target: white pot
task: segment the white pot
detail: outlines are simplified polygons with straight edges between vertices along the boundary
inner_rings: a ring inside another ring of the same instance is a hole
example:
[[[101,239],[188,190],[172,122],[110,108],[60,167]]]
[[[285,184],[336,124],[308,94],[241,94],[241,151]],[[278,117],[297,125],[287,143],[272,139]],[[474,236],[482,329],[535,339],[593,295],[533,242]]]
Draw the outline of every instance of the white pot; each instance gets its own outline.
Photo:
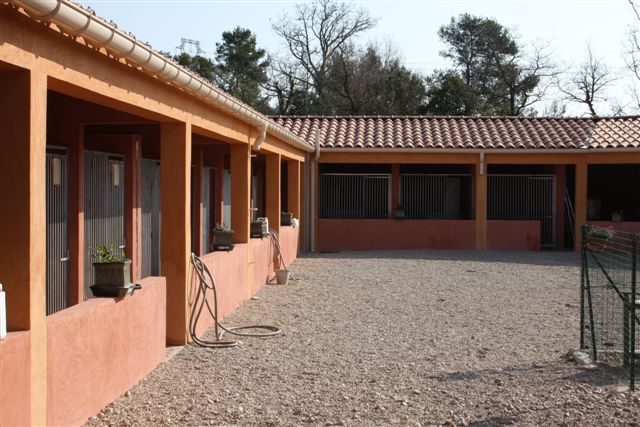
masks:
[[[277,269],[279,270],[275,270],[276,279],[276,283],[279,285],[286,285],[288,284],[289,276],[289,271],[285,269]]]

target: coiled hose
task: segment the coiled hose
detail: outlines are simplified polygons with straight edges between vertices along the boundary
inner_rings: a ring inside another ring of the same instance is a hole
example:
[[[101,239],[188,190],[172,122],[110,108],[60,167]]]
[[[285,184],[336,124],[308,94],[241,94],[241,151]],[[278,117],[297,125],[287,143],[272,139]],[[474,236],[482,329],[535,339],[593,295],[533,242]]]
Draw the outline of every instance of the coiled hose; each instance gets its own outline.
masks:
[[[238,345],[241,342],[237,340],[224,340],[222,336],[226,333],[238,336],[253,337],[268,337],[280,334],[282,331],[277,327],[269,325],[247,325],[228,328],[222,325],[218,320],[217,295],[215,283],[212,275],[209,270],[199,257],[192,253],[191,256],[191,263],[198,278],[199,284],[197,288],[189,323],[189,334],[193,343],[202,347],[214,348],[233,347]],[[196,335],[196,327],[205,306],[214,321],[215,340],[211,341],[200,338]],[[207,290],[212,291],[213,297],[213,310],[211,307],[207,298]],[[263,330],[267,332],[237,332],[242,330]]]

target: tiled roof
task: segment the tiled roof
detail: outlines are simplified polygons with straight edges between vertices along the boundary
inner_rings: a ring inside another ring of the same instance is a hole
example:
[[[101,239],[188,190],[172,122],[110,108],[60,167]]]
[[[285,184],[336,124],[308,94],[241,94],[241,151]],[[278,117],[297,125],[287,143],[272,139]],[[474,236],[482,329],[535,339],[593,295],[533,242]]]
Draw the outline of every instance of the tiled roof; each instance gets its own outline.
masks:
[[[535,118],[513,117],[449,117],[427,116],[338,116],[331,117],[304,116],[279,116],[272,119],[309,142],[315,141],[316,133],[320,131],[320,144],[323,149],[342,148],[357,149],[555,149],[604,148],[640,148],[640,117],[608,118],[593,119],[589,118]]]
[[[636,148],[640,147],[640,117],[622,117],[618,118],[604,118],[596,120],[596,125],[593,131],[590,143],[591,148]]]

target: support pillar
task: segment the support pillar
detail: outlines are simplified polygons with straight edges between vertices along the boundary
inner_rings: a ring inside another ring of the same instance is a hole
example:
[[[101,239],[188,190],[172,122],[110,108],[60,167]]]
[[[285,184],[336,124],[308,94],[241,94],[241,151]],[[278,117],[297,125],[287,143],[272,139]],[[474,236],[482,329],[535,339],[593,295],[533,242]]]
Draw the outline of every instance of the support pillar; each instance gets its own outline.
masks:
[[[203,148],[193,149],[193,162],[195,165],[195,175],[194,186],[192,194],[196,199],[193,205],[195,207],[195,211],[192,216],[194,222],[193,226],[194,230],[194,242],[192,242],[192,251],[200,257],[203,253],[202,245],[203,241],[203,223],[204,193],[203,184],[204,162]]]
[[[132,280],[137,280],[141,278],[142,243],[141,224],[141,195],[142,167],[141,136],[132,134],[126,147],[125,170],[125,181],[126,185],[125,192],[125,209],[126,213],[125,236],[126,243],[125,248],[125,252],[132,260],[131,270]]]
[[[191,123],[162,123],[160,140],[161,150],[160,166],[161,170],[161,215],[162,219],[161,238],[161,274],[167,278],[167,318],[166,331],[168,343],[182,345],[187,343],[186,331],[188,322],[187,299],[187,281],[189,269],[189,255],[191,248],[190,208],[191,204]]]
[[[57,131],[47,136],[48,144],[55,145],[62,145],[67,144],[68,150],[68,218],[69,282],[69,305],[73,306],[84,301],[84,258],[85,254],[84,247],[84,126],[72,118],[62,123],[58,123]]]
[[[575,164],[575,214],[574,237],[574,250],[578,252],[581,248],[581,229],[583,225],[587,223],[588,193],[588,165],[586,161]]]
[[[287,187],[287,210],[292,213],[294,218],[301,219],[301,162],[293,160],[287,162],[287,180],[288,178]]]
[[[555,245],[556,249],[563,249],[565,243],[564,239],[565,225],[565,210],[566,176],[566,165],[556,165],[554,168],[556,179],[556,201],[555,199],[556,206],[555,219],[556,223],[555,240],[556,240]]]
[[[46,425],[47,381],[46,277],[46,198],[45,183],[47,100],[47,82],[45,73],[33,71],[3,71],[0,78],[0,129],[2,129],[0,165],[0,197],[7,202],[0,211],[0,279],[6,292],[8,331],[30,330],[31,341],[30,380],[31,425]],[[12,393],[4,389],[3,393]]]
[[[269,227],[280,234],[281,214],[281,154],[268,154],[266,157],[266,214],[269,220]]]
[[[481,159],[481,163],[477,165],[476,164],[474,182],[475,180],[475,215],[476,247],[477,250],[487,250],[487,184],[486,167]]]
[[[251,166],[250,145],[239,144],[230,146],[231,182],[232,190],[231,203],[232,207],[231,218],[231,226],[234,231],[234,239],[236,243],[248,243],[250,236],[250,218]]]

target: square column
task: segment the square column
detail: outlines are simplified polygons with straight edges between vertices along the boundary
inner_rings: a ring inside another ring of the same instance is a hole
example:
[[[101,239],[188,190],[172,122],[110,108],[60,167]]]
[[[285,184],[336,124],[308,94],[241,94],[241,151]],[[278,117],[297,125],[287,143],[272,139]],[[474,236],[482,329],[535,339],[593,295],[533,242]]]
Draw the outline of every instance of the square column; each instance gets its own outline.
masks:
[[[566,165],[556,165],[554,168],[556,179],[556,229],[555,231],[556,249],[564,249],[565,216],[566,176]]]
[[[142,202],[141,198],[142,184],[142,166],[141,137],[138,135],[131,135],[128,139],[126,147],[125,162],[125,237],[126,244],[125,253],[132,259],[131,270],[132,280],[137,280],[141,278],[142,242],[141,225],[141,210]]]
[[[581,236],[582,234],[581,229],[583,225],[587,223],[588,177],[588,165],[586,161],[575,164],[575,214],[574,237],[574,250],[577,251],[581,250]]]
[[[30,330],[31,339],[30,348],[30,380],[31,425],[46,425],[47,380],[46,277],[46,174],[47,79],[45,73],[22,71],[2,71],[0,77],[0,127],[2,131],[0,165],[0,195],[5,202],[0,212],[0,279],[6,292],[8,331]]]
[[[234,231],[234,239],[236,243],[248,243],[250,239],[250,216],[251,172],[251,156],[250,145],[239,144],[230,146],[231,188],[232,186],[231,205],[231,227]]]
[[[480,163],[476,165],[474,178],[475,184],[475,219],[476,241],[476,250],[486,250],[487,238],[487,183],[486,166]]]
[[[268,154],[266,157],[266,215],[269,220],[269,227],[280,234],[281,214],[281,154]]]
[[[287,162],[287,199],[288,205],[287,207],[288,211],[292,213],[294,217],[300,219],[301,217],[301,162],[293,160]]]
[[[203,229],[204,188],[203,184],[204,164],[204,157],[203,148],[193,150],[193,162],[195,166],[194,174],[195,176],[193,192],[192,193],[194,198],[196,199],[192,205],[196,209],[192,214],[194,224],[192,224],[193,230],[194,242],[192,242],[192,246],[193,252],[200,256],[203,254]]]
[[[69,122],[68,127],[70,134],[68,181],[69,195],[68,209],[69,215],[69,254],[70,258],[69,267],[69,305],[75,305],[84,301],[84,267],[85,263],[84,236],[84,126],[75,122]]]
[[[191,123],[162,123],[160,140],[161,150],[161,215],[162,219],[161,238],[161,274],[166,277],[167,285],[166,305],[167,315],[166,331],[168,343],[182,345],[187,343],[187,336],[186,332],[188,323],[187,298],[187,281],[189,270],[189,257],[191,249],[190,206],[191,199]]]

